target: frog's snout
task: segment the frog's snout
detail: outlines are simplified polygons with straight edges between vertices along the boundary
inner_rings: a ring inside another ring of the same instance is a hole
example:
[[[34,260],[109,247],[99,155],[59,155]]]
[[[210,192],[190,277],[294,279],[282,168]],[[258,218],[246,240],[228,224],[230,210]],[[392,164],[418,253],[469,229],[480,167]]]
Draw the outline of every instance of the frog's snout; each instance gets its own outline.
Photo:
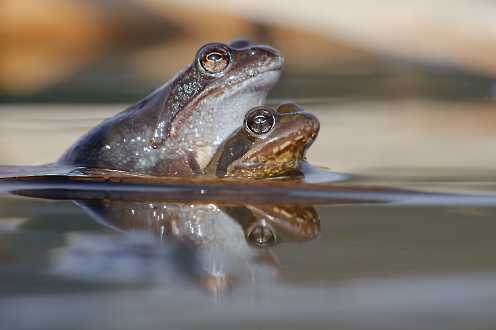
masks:
[[[250,48],[249,51],[249,57],[259,59],[260,62],[270,70],[280,70],[284,63],[284,58],[278,50],[269,46],[265,45],[257,45]]]
[[[280,51],[276,49],[269,46],[263,45],[259,47],[261,52],[265,52],[265,56],[272,59],[273,65],[279,69],[283,66],[285,60]]]
[[[300,129],[303,134],[299,136],[304,137],[303,142],[306,148],[310,146],[317,137],[318,133],[320,129],[320,123],[316,116],[310,113],[306,112],[299,112],[297,120],[301,123]]]
[[[320,128],[320,122],[316,116],[310,113],[306,112],[304,114],[307,125],[308,126],[307,130],[311,133],[311,137],[314,141],[319,132]]]

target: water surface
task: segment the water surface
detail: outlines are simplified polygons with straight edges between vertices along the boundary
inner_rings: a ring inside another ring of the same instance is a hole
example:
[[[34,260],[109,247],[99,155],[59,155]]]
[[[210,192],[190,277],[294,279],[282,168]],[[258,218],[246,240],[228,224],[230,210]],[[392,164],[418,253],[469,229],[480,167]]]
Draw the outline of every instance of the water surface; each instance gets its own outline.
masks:
[[[175,185],[161,183],[150,185],[117,182],[68,181],[53,176],[48,179],[2,182],[4,190],[11,189],[17,194],[57,199],[43,199],[3,194],[0,200],[0,279],[0,317],[9,329],[64,328],[84,329],[97,327],[122,329],[143,328],[276,328],[417,329],[490,328],[496,325],[492,312],[496,306],[495,215],[495,199],[490,194],[430,193],[384,186],[382,182],[351,177],[331,184],[306,184],[278,187],[287,194],[261,204],[246,204],[254,195],[269,196],[275,193],[254,184],[243,203],[233,199],[212,201],[218,192],[209,186]],[[172,200],[170,196],[181,196],[180,189],[205,192],[206,200]],[[67,198],[80,198],[75,203]]]

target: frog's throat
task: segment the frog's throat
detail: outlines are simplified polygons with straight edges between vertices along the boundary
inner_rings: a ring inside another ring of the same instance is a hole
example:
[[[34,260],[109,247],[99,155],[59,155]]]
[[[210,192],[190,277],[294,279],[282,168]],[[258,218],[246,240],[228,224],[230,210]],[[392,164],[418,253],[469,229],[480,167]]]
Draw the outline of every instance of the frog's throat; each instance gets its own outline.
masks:
[[[240,158],[249,150],[253,143],[252,142],[242,127],[238,127],[229,137],[225,139],[221,145],[217,148],[216,152],[210,160],[208,165],[204,168],[204,174],[209,175],[213,175],[219,177],[225,176],[229,165],[235,160]]]

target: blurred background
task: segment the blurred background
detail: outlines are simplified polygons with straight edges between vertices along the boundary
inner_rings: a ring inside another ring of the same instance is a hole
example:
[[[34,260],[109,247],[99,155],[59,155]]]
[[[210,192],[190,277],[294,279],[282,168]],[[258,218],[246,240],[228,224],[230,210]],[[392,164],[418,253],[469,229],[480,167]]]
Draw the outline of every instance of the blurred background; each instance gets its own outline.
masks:
[[[2,0],[0,7],[0,164],[39,164],[53,161],[79,136],[102,119],[124,109],[166,81],[177,71],[191,62],[196,51],[202,44],[214,41],[226,42],[241,37],[277,47],[286,59],[283,77],[270,96],[271,105],[286,100],[295,100],[322,120],[322,133],[308,155],[311,161],[339,171],[367,173],[386,171],[390,173],[410,173],[418,171],[440,174],[478,173],[490,171],[496,166],[496,154],[491,146],[496,134],[495,82],[496,62],[496,3],[484,0],[430,1],[383,0],[379,2],[368,0],[308,0],[301,2],[274,0],[205,1],[195,0],[170,1],[164,0]]]

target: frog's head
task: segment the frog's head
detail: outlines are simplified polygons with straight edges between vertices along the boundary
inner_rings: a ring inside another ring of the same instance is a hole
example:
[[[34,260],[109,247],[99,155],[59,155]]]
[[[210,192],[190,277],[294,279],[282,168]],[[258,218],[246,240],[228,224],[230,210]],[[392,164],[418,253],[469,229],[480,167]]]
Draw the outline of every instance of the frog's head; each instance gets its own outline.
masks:
[[[192,64],[174,78],[168,85],[167,95],[164,101],[152,139],[152,146],[158,148],[167,140],[179,141],[184,148],[194,151],[200,167],[208,162],[222,141],[232,133],[241,123],[246,112],[250,109],[263,103],[269,91],[279,79],[283,58],[278,51],[268,46],[255,45],[243,40],[238,40],[228,45],[220,43],[210,43],[200,48],[197,53]]]
[[[319,131],[319,121],[315,116],[302,110],[299,106],[293,103],[286,103],[279,106],[277,110],[262,106],[251,109],[246,115],[243,126],[228,139],[213,159],[208,168],[218,176],[246,177],[261,178],[285,175],[297,170],[299,161],[304,159],[306,151],[314,141]]]

